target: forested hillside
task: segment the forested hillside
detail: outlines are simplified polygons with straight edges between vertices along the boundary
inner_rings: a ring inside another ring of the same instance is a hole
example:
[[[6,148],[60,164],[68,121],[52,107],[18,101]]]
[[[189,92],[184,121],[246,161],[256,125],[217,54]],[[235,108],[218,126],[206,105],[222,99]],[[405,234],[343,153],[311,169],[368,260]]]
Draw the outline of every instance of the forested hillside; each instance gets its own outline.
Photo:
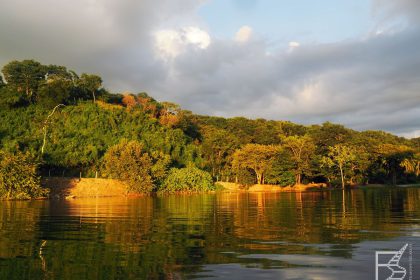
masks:
[[[326,123],[319,125],[305,126],[285,121],[252,120],[240,117],[231,119],[196,115],[172,103],[156,101],[146,93],[111,93],[102,87],[102,78],[96,75],[84,73],[80,75],[62,66],[47,65],[31,60],[10,62],[1,69],[4,79],[0,79],[0,184],[2,188],[1,196],[13,197],[17,191],[9,178],[10,173],[23,173],[21,169],[10,163],[22,158],[32,173],[34,180],[29,181],[29,185],[39,184],[38,176],[77,176],[115,178],[129,181],[132,191],[183,190],[211,189],[214,181],[227,181],[245,184],[278,184],[282,186],[312,182],[325,182],[333,186],[344,186],[371,183],[390,184],[413,183],[420,178],[420,138],[410,139],[401,138],[382,131],[355,131],[338,124]]]

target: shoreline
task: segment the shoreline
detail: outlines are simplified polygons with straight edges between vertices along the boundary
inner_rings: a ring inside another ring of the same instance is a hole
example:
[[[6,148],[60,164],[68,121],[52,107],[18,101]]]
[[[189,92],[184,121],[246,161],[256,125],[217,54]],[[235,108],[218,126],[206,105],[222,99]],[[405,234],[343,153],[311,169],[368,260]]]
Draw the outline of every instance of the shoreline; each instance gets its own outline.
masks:
[[[261,184],[247,185],[249,186],[228,182],[216,182],[215,185],[219,185],[223,189],[203,192],[191,192],[187,191],[183,192],[168,193],[164,192],[154,192],[149,194],[143,193],[128,193],[128,185],[123,181],[115,179],[93,178],[55,177],[42,178],[42,187],[50,190],[48,197],[33,198],[29,200],[69,199],[84,198],[128,197],[138,197],[152,195],[156,194],[161,195],[210,193],[222,192],[233,193],[239,192],[248,193],[278,193],[307,192],[325,190],[336,190],[340,188],[329,187],[324,183],[315,183],[281,187],[280,185]],[[384,188],[393,188],[392,186],[383,184],[373,184],[369,185],[352,186],[348,189]],[[420,187],[420,184],[408,184],[406,185],[398,185],[394,187],[396,188]],[[16,199],[7,199],[11,201]]]

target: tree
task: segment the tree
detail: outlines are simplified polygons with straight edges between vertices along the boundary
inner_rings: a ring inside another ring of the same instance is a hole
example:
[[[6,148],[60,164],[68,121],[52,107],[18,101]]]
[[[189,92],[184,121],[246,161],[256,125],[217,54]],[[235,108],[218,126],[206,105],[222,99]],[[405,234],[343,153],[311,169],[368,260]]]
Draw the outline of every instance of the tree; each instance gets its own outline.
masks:
[[[34,158],[30,155],[21,153],[13,154],[0,151],[0,198],[9,198],[7,199],[15,198],[19,199],[38,198],[47,195],[47,191],[41,187],[40,177],[38,175],[38,164]]]
[[[302,136],[289,136],[283,138],[283,147],[288,150],[294,163],[293,171],[295,175],[295,182],[297,185],[301,184],[302,175],[304,175],[310,171],[310,164],[311,156],[313,156],[315,150],[315,146],[311,137],[307,135]]]
[[[130,93],[124,93],[123,96],[122,101],[121,101],[124,106],[130,109],[134,107],[138,104],[134,95]]]
[[[207,191],[214,190],[214,185],[211,176],[208,172],[201,170],[191,164],[184,168],[179,169],[175,168],[171,169],[161,189],[163,191],[169,192],[184,191]]]
[[[47,71],[46,67],[38,62],[31,60],[24,60],[22,61],[13,61],[4,66],[2,70],[4,76],[8,84],[9,85],[15,87],[19,92],[24,91],[28,99],[32,99],[36,92],[40,84],[45,78]]]
[[[50,118],[52,117],[57,109],[62,106],[66,106],[62,104],[59,104],[55,106],[52,111],[47,117],[44,123],[43,128],[43,143],[41,149],[41,157],[44,153],[44,150],[46,145],[47,131]]]
[[[420,153],[417,153],[414,157],[410,158],[405,158],[400,164],[400,166],[404,168],[407,174],[408,173],[412,173],[416,175],[416,176],[420,176]]]
[[[351,162],[356,158],[354,149],[352,147],[341,144],[336,145],[329,148],[328,156],[327,156],[322,159],[322,163],[330,168],[338,167],[340,174],[342,187],[344,190],[345,184],[345,174],[348,169]]]
[[[91,93],[93,98],[93,101],[95,104],[96,100],[96,93],[102,86],[102,78],[96,75],[83,73],[80,78],[78,82],[80,87],[85,90]]]
[[[225,166],[229,163],[230,157],[239,145],[238,139],[233,135],[225,130],[219,129],[212,126],[203,126],[201,129],[203,137],[203,141],[201,146],[206,165],[211,171],[212,176],[218,179],[221,173]]]
[[[339,144],[344,144],[352,138],[354,131],[346,128],[342,125],[334,124],[329,122],[325,122],[321,126],[317,125],[311,126],[310,131],[309,129],[309,134],[312,138],[316,146],[316,150],[317,154],[321,154],[325,156],[328,152],[330,147]]]
[[[45,80],[48,82],[60,80],[64,81],[73,82],[73,78],[78,76],[76,75],[74,71],[68,71],[66,67],[62,66],[52,65],[48,65],[50,66],[45,66],[44,65],[46,74],[45,75]]]
[[[142,144],[136,141],[127,141],[125,140],[118,144],[109,148],[104,157],[103,166],[103,171],[107,176],[128,182],[129,186],[129,191],[136,192],[148,192],[152,191],[154,187],[151,173],[153,164],[151,158],[148,153],[145,152]]]
[[[181,111],[181,109],[179,105],[174,103],[168,102],[164,102],[160,103],[162,106],[162,108],[159,113],[159,123],[163,125],[172,128],[177,126],[180,120],[179,116]]]
[[[61,103],[67,103],[70,97],[71,93],[72,85],[71,81],[59,79],[50,79],[44,84],[39,88],[38,93],[37,99],[39,104],[47,108],[51,108]]]
[[[413,151],[410,147],[404,145],[384,144],[380,144],[377,149],[379,153],[379,159],[387,171],[387,173],[391,175],[391,181],[393,186],[396,186],[397,182],[397,174],[402,172],[401,167],[403,161],[408,158],[412,157]]]
[[[271,168],[273,162],[276,156],[280,150],[280,146],[271,145],[247,144],[240,149],[235,151],[233,155],[233,166],[240,168],[250,168],[255,172],[257,184],[264,184],[265,180],[264,176],[267,171]]]

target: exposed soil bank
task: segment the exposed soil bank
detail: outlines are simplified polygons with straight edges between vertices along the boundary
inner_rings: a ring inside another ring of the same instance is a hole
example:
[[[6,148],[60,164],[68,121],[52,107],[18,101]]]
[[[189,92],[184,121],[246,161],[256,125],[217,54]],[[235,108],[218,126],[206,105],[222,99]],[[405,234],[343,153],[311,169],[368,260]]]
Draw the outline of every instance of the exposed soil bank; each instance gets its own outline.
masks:
[[[234,183],[226,182],[216,182],[220,185],[223,186],[225,190],[230,191],[237,191],[260,192],[298,192],[310,190],[327,188],[327,185],[322,183],[318,184],[298,185],[282,187],[277,185],[259,184],[252,185],[250,186],[246,186]]]
[[[50,198],[63,198],[86,197],[110,197],[127,196],[127,185],[123,182],[118,180],[110,179],[81,178],[81,180],[78,178],[69,178],[52,177],[48,178],[44,178],[42,181],[42,185],[50,190]]]

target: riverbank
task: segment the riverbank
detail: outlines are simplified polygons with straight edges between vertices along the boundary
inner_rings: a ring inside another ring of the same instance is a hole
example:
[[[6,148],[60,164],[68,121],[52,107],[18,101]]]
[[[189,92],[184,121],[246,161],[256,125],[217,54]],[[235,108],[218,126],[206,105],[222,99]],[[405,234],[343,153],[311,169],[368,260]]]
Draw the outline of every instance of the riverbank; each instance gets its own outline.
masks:
[[[235,191],[258,192],[299,192],[313,190],[322,189],[326,189],[327,185],[323,183],[318,183],[304,184],[289,186],[282,187],[278,185],[262,184],[258,184],[247,186],[235,183],[227,182],[217,182],[217,184],[221,186],[227,191]]]
[[[121,197],[128,196],[128,185],[122,181],[114,179],[90,178],[75,178],[51,177],[42,179],[42,186],[50,190],[49,198],[63,198],[68,199],[73,198],[96,197]],[[244,186],[239,184],[226,182],[218,182],[215,183],[222,187],[221,191],[234,192],[298,192],[326,188],[326,184],[313,184],[282,187],[275,185],[260,185]],[[130,194],[131,196],[136,194]]]
[[[42,179],[42,186],[50,190],[50,198],[67,198],[65,199],[80,197],[118,197],[127,196],[128,192],[127,193],[128,188],[127,184],[119,180],[112,179],[88,178],[71,178],[51,177]]]
[[[114,179],[90,178],[73,178],[51,177],[42,179],[42,186],[50,190],[49,197],[55,199],[87,198],[90,197],[115,197],[138,196],[142,194],[128,194],[128,185],[122,181]],[[229,182],[218,182],[215,184],[219,185],[222,192],[300,192],[324,189],[328,189],[327,185],[323,183],[313,183],[282,187],[277,185],[262,184],[258,184],[247,186]],[[364,188],[389,187],[388,185],[376,185],[357,186]],[[409,185],[409,187],[420,187],[419,183],[414,185]],[[408,185],[401,186],[400,187],[408,187]]]

